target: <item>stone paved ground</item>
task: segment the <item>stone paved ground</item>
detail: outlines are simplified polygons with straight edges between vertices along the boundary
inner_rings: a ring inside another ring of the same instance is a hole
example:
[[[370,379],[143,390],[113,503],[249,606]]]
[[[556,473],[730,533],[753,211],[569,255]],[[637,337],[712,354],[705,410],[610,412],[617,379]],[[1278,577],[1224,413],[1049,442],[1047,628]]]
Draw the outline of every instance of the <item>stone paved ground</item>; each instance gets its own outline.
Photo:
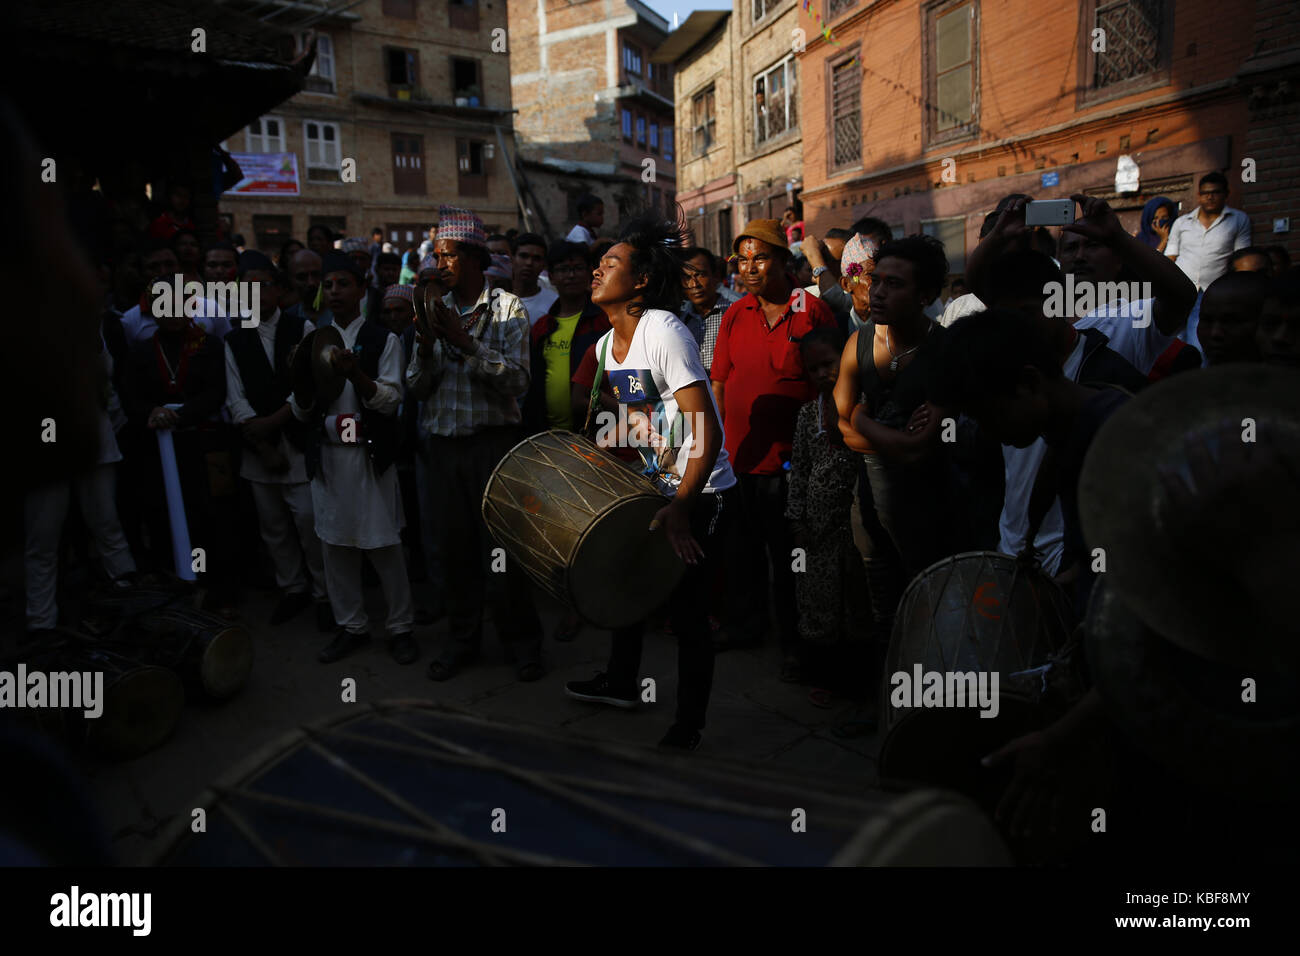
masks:
[[[571,733],[647,747],[647,760],[655,760],[654,746],[671,721],[676,689],[676,645],[665,635],[648,632],[641,675],[657,679],[659,701],[629,712],[569,700],[561,689],[566,680],[587,678],[603,666],[608,647],[607,634],[586,629],[572,644],[545,643],[548,676],[535,683],[521,683],[503,659],[489,626],[481,662],[443,685],[428,681],[424,672],[435,643],[445,632],[445,620],[417,631],[422,659],[406,668],[395,664],[380,641],[346,660],[323,666],[314,657],[329,636],[317,634],[309,612],[279,629],[264,626],[276,595],[252,591],[243,607],[255,641],[256,659],[250,683],[239,696],[220,704],[189,703],[178,730],[162,747],[140,758],[115,764],[87,761],[86,770],[123,862],[144,862],[161,849],[161,832],[179,815],[186,816],[203,788],[294,727],[344,714],[352,705],[341,702],[340,681],[355,677],[359,703],[398,698],[430,698],[488,717],[550,727],[557,734]],[[772,646],[719,654],[709,720],[701,747],[691,758],[706,761],[718,757],[753,761],[815,782],[826,775],[859,783],[864,790],[875,782],[875,736],[844,740],[833,735],[830,727],[855,709],[851,701],[834,700],[830,709],[817,708],[809,699],[809,688],[779,681],[779,651]],[[372,619],[382,620],[382,596],[371,588]],[[548,635],[559,606],[540,604]]]

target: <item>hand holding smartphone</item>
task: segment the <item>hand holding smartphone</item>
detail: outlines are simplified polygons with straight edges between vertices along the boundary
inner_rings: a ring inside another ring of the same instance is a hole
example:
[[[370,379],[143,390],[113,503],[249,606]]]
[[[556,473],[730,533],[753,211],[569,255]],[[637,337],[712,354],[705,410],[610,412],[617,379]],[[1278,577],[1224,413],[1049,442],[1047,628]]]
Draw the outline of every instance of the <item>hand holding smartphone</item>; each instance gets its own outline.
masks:
[[[1075,219],[1075,202],[1071,199],[1054,199],[1050,200],[1035,200],[1027,203],[1025,209],[1025,224],[1032,227],[1037,226],[1058,227],[1073,223]]]

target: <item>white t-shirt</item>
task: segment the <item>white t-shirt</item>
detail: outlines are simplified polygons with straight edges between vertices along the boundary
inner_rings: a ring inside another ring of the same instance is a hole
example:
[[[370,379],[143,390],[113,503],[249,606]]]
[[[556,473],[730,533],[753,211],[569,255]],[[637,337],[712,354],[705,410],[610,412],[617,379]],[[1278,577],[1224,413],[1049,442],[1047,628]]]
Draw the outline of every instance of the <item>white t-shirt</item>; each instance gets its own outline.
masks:
[[[518,296],[527,312],[530,324],[535,325],[540,318],[546,314],[559,296],[554,290],[539,286],[539,292],[529,297]]]
[[[938,320],[939,324],[946,328],[950,326],[959,319],[971,314],[985,310],[986,306],[979,298],[972,293],[966,293],[950,301],[944,308]]]
[[[717,414],[717,408],[706,372],[700,360],[699,347],[689,330],[674,314],[650,308],[638,321],[629,350],[622,362],[615,361],[613,350],[613,331],[606,332],[595,345],[597,358],[605,350],[605,371],[615,397],[629,412],[638,411],[649,417],[651,432],[647,445],[638,449],[646,466],[643,472],[662,493],[670,497],[675,495],[695,443],[690,421],[684,417],[678,427],[677,442],[672,441],[673,424],[679,421],[679,411],[674,392],[694,383],[703,383]],[[714,493],[731,487],[737,483],[724,445],[720,451],[704,490]],[[612,429],[602,426],[602,431],[613,435]]]
[[[1074,323],[1077,329],[1096,328],[1109,338],[1109,347],[1126,359],[1145,375],[1149,374],[1156,361],[1176,338],[1166,335],[1157,328],[1154,321],[1154,300],[1145,299],[1131,302],[1126,300],[1092,311]]]
[[[566,241],[582,243],[589,245],[595,241],[595,235],[586,227],[580,223],[574,226],[566,237]]]
[[[1028,508],[1034,483],[1047,449],[1045,441],[1041,437],[1025,449],[1004,445],[1005,485],[1004,505],[999,522],[999,552],[1017,556],[1023,548],[1029,525]],[[1052,505],[1041,524],[1035,541],[1036,549],[1042,553],[1042,566],[1050,576],[1058,573],[1064,549],[1064,526],[1060,503],[1058,498]],[[1085,340],[1081,334],[1063,366],[1064,375],[1073,382],[1078,380],[1084,358]]]

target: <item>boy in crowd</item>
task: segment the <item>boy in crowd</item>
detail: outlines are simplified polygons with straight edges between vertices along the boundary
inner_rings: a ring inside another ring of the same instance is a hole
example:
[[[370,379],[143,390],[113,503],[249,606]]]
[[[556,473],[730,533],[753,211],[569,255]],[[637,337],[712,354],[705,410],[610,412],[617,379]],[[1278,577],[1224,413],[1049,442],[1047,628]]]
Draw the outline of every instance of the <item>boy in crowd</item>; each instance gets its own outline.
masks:
[[[590,248],[595,242],[597,238],[596,233],[604,224],[604,204],[602,200],[591,194],[583,195],[578,201],[577,208],[578,221],[566,237],[566,241],[582,243]]]
[[[307,465],[330,602],[339,631],[317,657],[322,663],[334,662],[358,650],[371,640],[362,591],[362,562],[369,559],[382,584],[388,609],[389,653],[399,664],[409,664],[419,656],[412,632],[414,610],[399,536],[404,521],[394,460],[399,436],[396,415],[402,396],[401,345],[397,337],[379,323],[361,318],[366,274],[359,261],[344,253],[329,253],[322,267],[323,292],[344,345],[330,359],[345,380],[338,396],[327,403],[295,392],[291,400],[292,415],[307,425]]]

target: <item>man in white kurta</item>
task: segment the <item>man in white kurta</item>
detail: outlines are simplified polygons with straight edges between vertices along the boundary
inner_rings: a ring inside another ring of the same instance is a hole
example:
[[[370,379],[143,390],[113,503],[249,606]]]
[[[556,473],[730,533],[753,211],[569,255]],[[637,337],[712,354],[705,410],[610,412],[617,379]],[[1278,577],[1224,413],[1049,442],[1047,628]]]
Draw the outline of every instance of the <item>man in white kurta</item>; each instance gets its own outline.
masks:
[[[262,313],[255,329],[235,328],[225,339],[227,391],[226,406],[233,423],[240,428],[245,445],[239,474],[249,482],[263,540],[271,557],[280,598],[269,622],[274,626],[286,622],[315,600],[318,630],[333,631],[335,624],[326,589],[321,545],[315,529],[314,507],[303,451],[288,440],[283,427],[294,420],[286,401],[289,391],[286,346],[295,345],[315,328],[310,321],[284,318],[279,308],[280,288],[273,264],[261,253],[250,251],[239,257],[240,277],[244,282],[259,282]],[[244,366],[260,362],[264,354],[266,366],[246,369],[253,378],[246,389]],[[243,337],[256,340],[260,354],[244,346]]]
[[[335,356],[336,367],[346,375],[341,394],[321,411],[303,408],[296,393],[289,400],[294,417],[324,431],[320,436],[320,465],[311,481],[316,531],[321,540],[328,593],[339,629],[333,641],[317,655],[322,662],[333,662],[353,652],[369,641],[369,625],[362,594],[362,559],[368,558],[381,581],[388,609],[389,652],[400,663],[412,663],[419,653],[412,635],[413,615],[411,596],[399,535],[404,522],[396,469],[391,467],[376,475],[360,420],[363,408],[380,415],[395,416],[402,397],[403,362],[399,338],[376,324],[360,319],[360,305],[365,292],[364,274],[348,256],[338,253],[327,256],[322,272],[325,296],[345,348]],[[384,342],[374,378],[367,375],[355,350],[361,338]]]

